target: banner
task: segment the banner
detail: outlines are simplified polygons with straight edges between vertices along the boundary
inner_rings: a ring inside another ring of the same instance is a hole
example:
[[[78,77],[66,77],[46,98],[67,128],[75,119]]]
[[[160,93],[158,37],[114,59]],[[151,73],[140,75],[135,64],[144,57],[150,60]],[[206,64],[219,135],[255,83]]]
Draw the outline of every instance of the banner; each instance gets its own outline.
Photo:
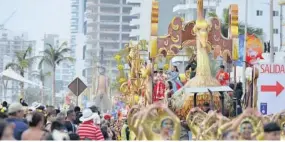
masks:
[[[235,62],[236,66],[243,66],[243,59],[244,53],[243,55],[244,51],[244,35],[239,35],[239,52],[238,50],[239,54],[239,59]]]
[[[255,36],[253,35],[247,35],[247,39],[246,54],[246,61],[248,65],[253,65],[257,64],[260,59],[265,59],[262,57],[263,49],[263,45],[262,41]],[[236,62],[236,65],[239,66],[243,66],[244,62],[243,63],[244,51],[244,35],[239,35],[239,58]]]

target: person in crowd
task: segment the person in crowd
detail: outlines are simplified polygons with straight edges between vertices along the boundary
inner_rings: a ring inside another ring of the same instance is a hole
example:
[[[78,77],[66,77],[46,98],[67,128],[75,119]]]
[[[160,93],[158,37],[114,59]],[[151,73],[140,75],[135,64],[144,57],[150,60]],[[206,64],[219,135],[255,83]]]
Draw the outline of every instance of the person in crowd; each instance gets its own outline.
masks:
[[[5,101],[2,102],[2,107],[5,108],[5,113],[8,109],[8,103]]]
[[[95,125],[94,126],[94,121],[93,121],[96,116],[94,114],[91,109],[85,109],[84,111],[83,109],[82,118],[81,116],[80,121],[83,123],[81,124],[80,124],[77,130],[77,134],[79,135],[81,140],[87,139],[92,140],[104,140],[104,137],[99,127]]]
[[[234,83],[230,83],[229,86],[232,90],[235,90],[235,84]],[[233,92],[228,92],[228,94],[233,100],[234,95],[233,97]]]
[[[70,133],[69,136],[70,140],[73,141],[79,141],[80,139],[79,135],[75,133]]]
[[[187,139],[187,141],[190,140],[191,140],[189,136],[190,130],[190,128],[189,128],[187,123],[184,119],[182,122],[181,120],[181,133],[180,140],[186,141]]]
[[[224,71],[225,67],[226,66],[222,65],[221,64],[220,69],[217,74],[216,77],[216,78],[220,83],[220,85],[225,86],[229,85],[228,84],[228,80],[229,82],[230,77],[228,73]]]
[[[188,65],[186,67],[185,71],[186,73],[189,69],[190,71],[190,79],[194,78],[196,74],[197,60],[196,55],[193,55],[189,61]]]
[[[79,125],[80,123],[79,118],[83,116],[82,115],[81,110],[79,106],[75,106],[74,110],[76,114],[76,119],[74,123],[74,124]]]
[[[29,124],[30,127],[25,131],[24,132],[21,139],[24,140],[45,140],[47,136],[48,133],[42,129],[44,125],[44,117],[43,113],[35,111],[35,113],[34,111],[30,120],[28,120]]]
[[[24,99],[20,98],[20,102],[22,105],[23,106],[28,106],[28,105],[25,101]]]
[[[67,131],[66,130],[63,124],[59,121],[53,121],[51,124],[51,132],[55,130],[63,132]]]
[[[172,106],[171,101],[172,95],[174,94],[173,90],[173,86],[171,81],[167,81],[166,84],[165,99],[165,103],[169,106],[167,107],[171,107]]]
[[[61,113],[60,109],[55,109],[56,113],[57,116],[60,112]]]
[[[236,111],[237,111],[236,115],[238,115],[242,113],[241,100],[243,93],[243,86],[242,82],[238,82],[234,91],[234,98],[236,98],[236,106],[234,106],[235,110]]]
[[[98,107],[95,106],[95,105],[91,105],[93,106],[89,107],[91,111],[92,111],[94,115],[93,120],[94,118],[93,122],[94,120],[94,125],[95,125],[99,128],[100,128],[101,120],[100,116],[100,112],[98,108]]]
[[[66,131],[64,126],[61,122],[57,121],[53,121],[51,125],[51,131],[49,136],[48,136],[46,140],[57,140],[61,141],[65,140],[69,140],[69,135],[64,131]]]
[[[0,119],[4,119],[8,118],[8,115],[6,113],[2,112],[0,112]]]
[[[222,134],[222,140],[229,140],[227,141],[232,140],[239,140],[239,136],[237,132],[233,130],[229,130],[225,132]]]
[[[45,124],[45,129],[50,132],[51,132],[51,126],[52,122],[56,120],[56,115],[51,113],[47,113],[45,120],[46,121]]]
[[[113,134],[109,132],[111,131],[107,130],[109,129],[107,125],[106,124],[101,126],[101,131],[103,135],[105,140],[112,140]]]
[[[124,123],[122,127],[121,128],[121,140],[135,140],[135,135],[130,129],[128,125],[127,119],[123,119],[123,123]]]
[[[153,98],[153,102],[155,102],[163,100],[165,95],[165,81],[166,77],[164,76],[163,71],[161,68],[158,73],[154,78],[155,86],[154,84]]]
[[[270,122],[270,123],[264,125],[264,140],[270,140],[268,141],[272,140],[270,141],[275,140],[273,141],[277,140],[280,140],[281,133],[281,129],[279,125],[278,124],[274,122]]]
[[[14,136],[16,140],[21,140],[22,133],[28,129],[28,125],[26,123],[25,124],[23,120],[24,116],[24,113],[22,104],[18,103],[13,103],[9,106],[8,111],[8,118],[5,120],[9,123],[13,123],[15,126],[14,132]]]
[[[10,141],[15,140],[14,136],[14,132],[13,128],[14,130],[14,125],[12,124],[10,124],[3,120],[0,120],[0,140],[4,141],[8,141],[8,140]]]
[[[168,80],[172,82],[173,86],[173,91],[175,92],[183,86],[180,80],[179,79],[179,71],[177,67],[178,66],[172,66],[172,67],[171,71],[169,71],[167,72],[168,76]]]
[[[76,127],[74,123],[74,122],[76,119],[76,114],[74,110],[68,110],[67,113],[67,115],[65,123],[66,131],[67,129],[68,133],[76,133]]]
[[[204,102],[202,109],[204,112],[208,113],[210,110],[210,104],[208,102]]]
[[[241,139],[244,140],[252,140],[252,136],[251,136],[253,132],[253,128],[252,124],[248,121],[245,121],[241,123],[240,128]]]
[[[100,117],[100,115],[101,114],[98,107],[94,105],[93,105],[89,107],[93,113],[97,113]]]
[[[64,125],[65,124],[66,114],[63,112],[59,112],[61,113],[57,114],[56,119],[56,121],[58,121],[62,124]]]

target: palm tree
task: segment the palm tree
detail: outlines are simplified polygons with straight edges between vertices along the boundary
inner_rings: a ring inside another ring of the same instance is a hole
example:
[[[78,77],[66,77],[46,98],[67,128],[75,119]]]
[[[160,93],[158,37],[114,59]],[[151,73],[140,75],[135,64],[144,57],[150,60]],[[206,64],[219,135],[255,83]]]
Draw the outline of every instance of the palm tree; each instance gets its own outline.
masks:
[[[46,77],[51,76],[51,72],[44,72],[41,68],[40,71],[35,71],[31,73],[31,74],[39,79],[40,79],[42,87],[43,87],[41,90],[41,102],[43,105],[44,99],[44,88],[45,84],[44,86],[45,78]]]
[[[39,63],[39,68],[41,68],[43,64],[44,63],[45,63],[51,67],[52,67],[52,73],[51,71],[52,77],[52,105],[55,105],[55,72],[57,65],[64,61],[69,61],[73,62],[74,60],[75,59],[71,57],[67,57],[64,55],[71,51],[71,49],[67,48],[66,49],[67,43],[66,41],[59,46],[54,47],[50,44],[45,44],[50,48],[48,48],[43,51],[43,55],[42,58]]]
[[[221,19],[222,23],[220,24],[222,24],[221,29],[223,31],[221,31],[224,37],[228,37],[229,20],[229,9],[224,9],[223,12],[223,19]],[[260,38],[262,38],[263,34],[263,30],[261,28],[257,28],[249,26],[247,28],[247,33],[252,35],[252,34]],[[245,24],[241,22],[239,24],[239,34],[243,35],[245,32]],[[208,12],[208,17],[217,18],[218,18],[217,14],[214,12],[210,12],[209,14]]]
[[[28,47],[25,51],[15,52],[16,56],[16,62],[12,62],[7,64],[5,67],[5,69],[11,68],[14,69],[14,70],[19,72],[22,77],[24,77],[26,69],[29,68],[29,67],[32,63],[34,58],[29,57],[30,54],[31,56],[32,51],[32,47]],[[20,83],[21,93],[21,97],[24,97],[24,83],[22,82]]]

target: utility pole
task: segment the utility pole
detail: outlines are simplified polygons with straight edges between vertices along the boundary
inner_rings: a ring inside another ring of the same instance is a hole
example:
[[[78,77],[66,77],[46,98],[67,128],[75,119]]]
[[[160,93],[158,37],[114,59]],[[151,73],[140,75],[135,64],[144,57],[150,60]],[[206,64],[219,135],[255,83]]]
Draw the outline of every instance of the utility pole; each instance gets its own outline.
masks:
[[[269,18],[270,24],[270,48],[271,46],[270,53],[270,63],[273,63],[274,61],[274,54],[275,50],[274,45],[273,28],[273,0],[270,0],[270,20]]]
[[[279,51],[281,51],[284,45],[283,42],[283,28],[284,24],[283,26],[284,22],[283,18],[284,20],[283,15],[283,7],[285,3],[285,0],[281,0],[279,1],[280,9],[280,47]]]
[[[283,25],[282,27],[283,23],[283,5],[280,5],[280,46],[279,51],[281,51],[283,43],[283,39],[282,41],[283,35],[283,27],[282,29]]]
[[[246,43],[247,39],[246,41],[247,37],[247,32],[248,22],[247,24],[248,18],[248,0],[245,0],[245,27],[244,40],[244,44],[243,59],[244,63],[243,64],[243,70],[242,74],[243,84],[243,93],[246,94],[246,73],[245,75],[246,67],[246,55],[247,51],[246,53],[247,45],[247,41]]]

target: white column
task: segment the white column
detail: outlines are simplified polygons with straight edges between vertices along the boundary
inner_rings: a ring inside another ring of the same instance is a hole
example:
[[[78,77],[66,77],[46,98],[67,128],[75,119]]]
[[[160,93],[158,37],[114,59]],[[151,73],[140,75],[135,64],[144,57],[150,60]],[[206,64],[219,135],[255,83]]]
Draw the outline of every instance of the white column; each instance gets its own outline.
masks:
[[[246,72],[245,74],[246,68],[246,63],[247,65],[246,60],[246,51],[247,45],[246,41],[247,37],[247,28],[248,24],[247,26],[248,22],[247,24],[248,18],[248,0],[244,0],[246,1],[245,4],[245,26],[244,41],[244,46],[243,59],[244,63],[243,64],[243,70],[242,74],[243,84],[243,92],[245,95],[246,91]]]

